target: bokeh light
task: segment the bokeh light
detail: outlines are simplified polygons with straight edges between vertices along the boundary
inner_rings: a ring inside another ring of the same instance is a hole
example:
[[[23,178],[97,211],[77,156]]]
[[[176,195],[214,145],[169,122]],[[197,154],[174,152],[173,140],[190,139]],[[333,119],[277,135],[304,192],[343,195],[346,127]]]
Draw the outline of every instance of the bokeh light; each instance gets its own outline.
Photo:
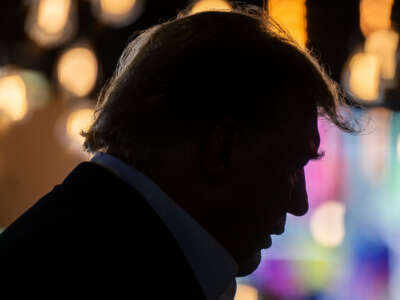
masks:
[[[399,35],[395,31],[389,30],[382,30],[378,31],[375,31],[368,36],[365,42],[364,52],[376,55],[380,61],[380,74],[382,78],[387,79],[393,79],[395,75],[396,67],[396,53],[398,46],[399,39]]]
[[[134,6],[136,1],[134,0],[100,0],[101,9],[105,12],[103,13],[105,13],[113,15],[123,15],[129,12]]]
[[[342,242],[344,238],[345,234],[344,218],[345,214],[345,208],[343,204],[339,202],[334,201],[330,201],[322,204],[317,208],[315,210],[311,218],[310,223],[310,227],[312,235],[316,242],[323,246],[334,247],[339,246]]]
[[[392,8],[394,0],[360,0],[360,28],[365,37],[377,30],[387,30],[391,29],[391,20],[390,20]]]
[[[92,0],[92,6],[94,14],[100,19],[100,21],[110,26],[117,27],[125,26],[135,21],[142,13],[144,8],[145,0]]]
[[[351,59],[349,65],[349,89],[358,99],[366,101],[377,101],[379,98],[380,70],[380,62],[379,57],[373,54],[367,53],[356,53]]]
[[[40,29],[49,34],[55,34],[62,31],[66,25],[71,7],[71,0],[39,0],[38,15],[38,25]]]
[[[26,32],[35,42],[44,47],[52,47],[57,46],[71,38],[75,31],[77,26],[76,22],[76,18],[74,10],[75,6],[75,0],[40,0],[30,2],[30,10],[25,25]]]
[[[22,78],[19,74],[11,74],[0,77],[0,113],[6,118],[12,121],[19,121],[23,119],[26,115],[28,111],[28,105],[26,87],[24,82]],[[3,126],[5,126],[6,120],[4,119],[2,120]]]
[[[194,14],[206,11],[229,11],[233,8],[232,7],[228,1],[222,0],[199,0],[192,8],[190,14]]]
[[[72,143],[82,145],[84,138],[79,133],[83,130],[87,130],[92,123],[92,119],[94,110],[89,108],[84,108],[71,112],[67,120],[66,128],[68,136],[70,137]]]
[[[271,17],[276,21],[285,29],[289,32],[292,37],[298,42],[300,46],[305,47],[307,40],[307,22],[306,15],[307,17],[306,0],[268,0],[268,12]]]
[[[247,284],[238,284],[237,287],[236,293],[234,299],[235,300],[258,300],[258,291],[254,286]]]
[[[91,125],[93,121],[94,115],[94,101],[85,100],[81,100],[76,104],[73,103],[71,107],[67,108],[63,114],[59,117],[55,127],[55,132],[56,137],[63,146],[69,151],[74,154],[86,158],[90,156],[83,151],[83,146],[84,138],[80,134],[82,130],[87,130]]]
[[[73,47],[64,52],[60,58],[57,65],[57,75],[60,85],[66,90],[76,96],[81,97],[85,96],[94,88],[98,74],[98,64],[96,56],[91,49],[84,47]]]

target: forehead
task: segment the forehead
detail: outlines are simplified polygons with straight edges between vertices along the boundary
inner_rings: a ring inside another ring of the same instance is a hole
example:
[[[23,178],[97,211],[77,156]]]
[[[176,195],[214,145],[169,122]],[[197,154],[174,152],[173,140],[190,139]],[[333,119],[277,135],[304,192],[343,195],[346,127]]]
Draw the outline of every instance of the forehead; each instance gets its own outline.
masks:
[[[264,102],[265,107],[260,110],[261,114],[271,115],[265,121],[266,129],[267,147],[271,147],[276,150],[280,153],[270,153],[275,155],[283,156],[283,154],[291,155],[300,154],[317,154],[320,143],[320,136],[318,130],[318,111],[317,104],[312,93],[308,89],[304,90],[294,89],[288,89],[282,92],[278,100],[279,104],[272,111],[268,106],[268,102]]]
[[[282,155],[286,154],[288,156],[312,156],[317,153],[320,145],[320,136],[318,130],[318,118],[317,114],[310,114],[294,117],[296,116],[286,117],[286,123],[276,130],[271,138],[275,149],[277,151]]]

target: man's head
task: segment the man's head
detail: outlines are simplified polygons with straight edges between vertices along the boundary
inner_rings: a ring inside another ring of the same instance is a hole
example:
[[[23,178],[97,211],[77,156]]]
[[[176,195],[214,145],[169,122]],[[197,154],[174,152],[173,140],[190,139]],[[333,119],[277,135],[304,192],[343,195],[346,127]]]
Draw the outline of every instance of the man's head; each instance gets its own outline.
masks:
[[[207,12],[189,16],[181,14],[178,18],[148,29],[129,44],[122,55],[115,73],[100,95],[94,123],[85,134],[85,147],[89,152],[104,151],[113,154],[131,164],[153,180],[206,229],[228,250],[238,263],[240,277],[253,272],[260,262],[260,249],[268,247],[269,234],[282,233],[287,212],[297,216],[305,214],[308,208],[303,167],[309,159],[317,158],[319,142],[316,118],[323,114],[341,129],[352,131],[337,109],[343,101],[334,82],[329,79],[315,59],[281,31],[271,19],[260,11],[236,10],[232,12]]]

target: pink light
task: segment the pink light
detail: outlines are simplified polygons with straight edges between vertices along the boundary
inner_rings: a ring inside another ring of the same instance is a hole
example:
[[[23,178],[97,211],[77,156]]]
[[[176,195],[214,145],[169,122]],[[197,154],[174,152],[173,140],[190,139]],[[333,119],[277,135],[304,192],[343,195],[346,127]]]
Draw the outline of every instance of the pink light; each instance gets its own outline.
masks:
[[[327,201],[339,200],[343,186],[342,188],[343,165],[343,161],[342,159],[340,133],[337,128],[326,120],[320,119],[318,125],[321,141],[319,150],[325,152],[325,156],[321,160],[315,161],[310,161],[305,168],[306,184],[310,208],[312,209],[321,203]]]

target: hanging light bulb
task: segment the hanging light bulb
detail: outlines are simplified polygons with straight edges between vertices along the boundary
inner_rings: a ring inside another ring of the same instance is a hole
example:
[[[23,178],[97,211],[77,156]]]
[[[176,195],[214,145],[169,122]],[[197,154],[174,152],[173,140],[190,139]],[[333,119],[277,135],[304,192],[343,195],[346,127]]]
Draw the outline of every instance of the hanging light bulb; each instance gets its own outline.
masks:
[[[380,92],[380,70],[381,66],[380,62],[379,57],[373,54],[367,53],[357,53],[351,58],[348,71],[349,75],[349,79],[347,83],[349,90],[353,93],[355,97],[361,100],[371,102],[375,102],[379,100]]]
[[[396,60],[396,54],[398,46],[399,39],[399,35],[395,31],[389,30],[378,30],[380,31],[375,31],[368,36],[365,42],[365,46],[364,51],[375,55],[379,57],[380,63],[380,73],[381,77],[387,80],[391,80],[394,79],[395,75],[397,61]]]
[[[6,120],[13,121],[19,121],[25,118],[28,112],[28,105],[26,88],[25,83],[22,78],[18,73],[12,73],[0,77],[0,114],[2,115],[2,119],[3,126],[6,126]]]
[[[65,148],[72,153],[86,157],[88,155],[83,150],[83,146],[84,138],[80,134],[82,130],[87,130],[91,125],[93,121],[94,107],[94,102],[87,100],[80,100],[78,104],[75,104],[68,109],[58,120],[56,124],[55,131],[56,137]]]
[[[82,46],[77,46],[69,49],[64,52],[59,59],[57,65],[57,77],[60,84],[67,91],[78,97],[87,96],[93,88],[97,80],[98,72],[98,64],[96,56],[90,48]]]
[[[36,1],[32,1],[25,25],[26,31],[29,37],[41,46],[46,47],[53,47],[58,46],[71,38],[76,30],[77,24],[75,8],[75,0],[40,0]]]
[[[390,18],[394,0],[360,0],[360,28],[364,36],[367,37],[375,31],[382,30],[391,30],[391,20]]]
[[[141,16],[144,10],[145,4],[145,0],[92,0],[92,6],[94,13],[100,20],[102,22],[110,26],[117,27],[125,26],[131,24]]]
[[[305,0],[268,0],[268,14],[280,25],[287,30],[292,37],[298,42],[300,46],[305,47],[307,40],[307,21],[306,17],[307,13],[306,4]]]
[[[194,14],[206,11],[231,11],[232,7],[228,1],[222,0],[199,0],[192,8],[190,12],[190,14]]]

